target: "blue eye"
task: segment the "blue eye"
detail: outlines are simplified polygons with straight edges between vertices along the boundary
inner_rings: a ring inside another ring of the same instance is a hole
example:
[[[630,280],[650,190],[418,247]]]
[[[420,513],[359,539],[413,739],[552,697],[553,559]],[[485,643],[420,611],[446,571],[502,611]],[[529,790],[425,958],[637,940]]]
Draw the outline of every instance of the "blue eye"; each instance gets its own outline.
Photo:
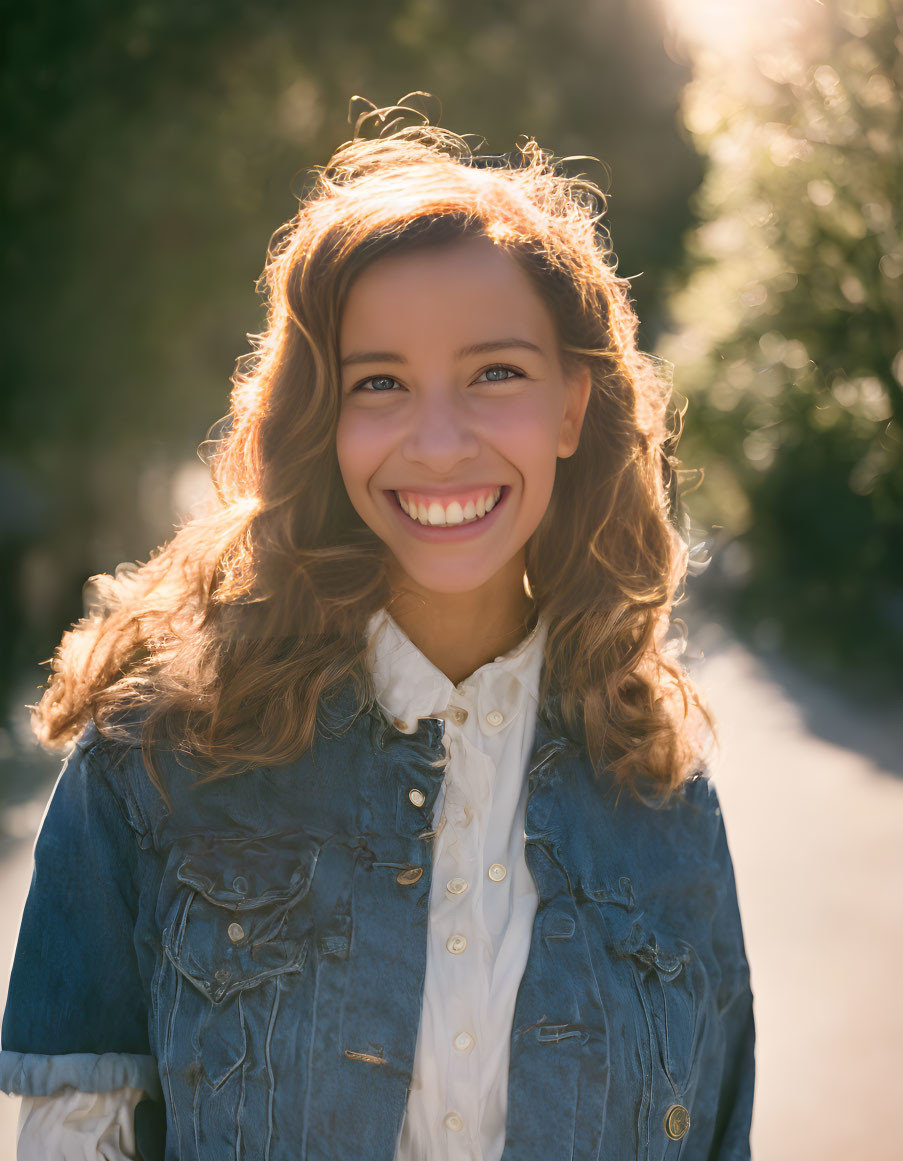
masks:
[[[376,392],[382,392],[390,390],[398,383],[393,377],[378,375],[365,380],[358,384],[355,390],[366,389]]]
[[[502,382],[514,377],[521,377],[519,372],[516,372],[513,368],[502,366],[494,366],[486,369],[483,374],[487,381],[494,382]]]

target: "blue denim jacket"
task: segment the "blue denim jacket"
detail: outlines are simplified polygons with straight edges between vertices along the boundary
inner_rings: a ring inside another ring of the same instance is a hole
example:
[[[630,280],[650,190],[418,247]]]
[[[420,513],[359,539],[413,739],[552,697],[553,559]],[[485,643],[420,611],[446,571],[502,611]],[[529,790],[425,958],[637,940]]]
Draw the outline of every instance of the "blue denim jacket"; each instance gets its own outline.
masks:
[[[146,776],[139,749],[111,745],[89,727],[62,773],[37,843],[34,877],[20,933],[3,1027],[0,1087],[9,1092],[46,1096],[65,1085],[104,1092],[128,1083],[157,1094],[166,1119],[157,1154],[169,1161],[359,1161],[392,1161],[405,1110],[422,1003],[432,855],[430,821],[443,776],[442,721],[423,718],[415,734],[401,734],[375,710],[353,718],[348,695],[333,701],[314,749],[294,763],[203,784],[171,752],[158,755],[173,807],[170,812]],[[645,804],[592,774],[585,751],[543,714],[537,721],[525,825],[526,857],[540,896],[528,959],[518,992],[511,1036],[505,1160],[735,1161],[748,1157],[754,1066],[752,998],[731,863],[715,790],[698,775],[664,809]],[[154,1150],[141,1122],[146,1156]]]

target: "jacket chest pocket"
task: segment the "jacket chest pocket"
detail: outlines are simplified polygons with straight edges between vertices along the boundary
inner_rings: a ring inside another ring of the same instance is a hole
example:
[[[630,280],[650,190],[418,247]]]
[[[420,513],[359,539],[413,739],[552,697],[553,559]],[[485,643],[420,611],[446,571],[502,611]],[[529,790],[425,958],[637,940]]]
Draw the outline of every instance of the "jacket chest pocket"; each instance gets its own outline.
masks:
[[[282,990],[305,972],[314,939],[309,897],[320,849],[308,839],[286,853],[257,849],[254,841],[221,842],[215,850],[180,851],[174,866],[175,881],[163,934],[161,980],[168,981],[170,1011],[178,1015],[166,1027],[164,1055],[170,1069],[193,1068],[215,1088],[221,1088],[241,1064],[266,1057]]]
[[[613,982],[630,999],[625,1009],[633,1014],[630,1025],[636,1029],[638,1062],[644,1073],[634,1084],[640,1142],[647,1142],[650,1158],[659,1147],[670,1157],[679,1155],[678,1142],[691,1131],[693,1100],[700,1078],[703,1042],[711,1016],[715,1016],[713,985],[695,947],[638,906],[628,881],[622,879],[618,889],[586,891],[602,920],[602,940],[614,975]]]
[[[692,946],[684,940],[649,925],[641,914],[614,936],[613,952],[623,960],[632,975],[649,1032],[653,1053],[676,1095],[685,1093],[693,1081],[693,1067],[696,1060],[708,989],[705,974]]]

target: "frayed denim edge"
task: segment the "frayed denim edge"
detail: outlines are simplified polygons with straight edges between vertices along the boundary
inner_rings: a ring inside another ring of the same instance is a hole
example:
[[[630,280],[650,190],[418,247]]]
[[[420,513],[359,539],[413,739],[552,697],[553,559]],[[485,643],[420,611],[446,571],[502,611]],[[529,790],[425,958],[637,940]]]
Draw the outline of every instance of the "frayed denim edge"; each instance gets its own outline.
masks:
[[[111,1092],[126,1086],[140,1089],[152,1097],[159,1098],[161,1091],[156,1062],[151,1055],[116,1053],[95,1054],[87,1053],[48,1055],[2,1050],[0,1054],[0,1090],[12,1095],[31,1096],[51,1096],[66,1087],[92,1093]]]

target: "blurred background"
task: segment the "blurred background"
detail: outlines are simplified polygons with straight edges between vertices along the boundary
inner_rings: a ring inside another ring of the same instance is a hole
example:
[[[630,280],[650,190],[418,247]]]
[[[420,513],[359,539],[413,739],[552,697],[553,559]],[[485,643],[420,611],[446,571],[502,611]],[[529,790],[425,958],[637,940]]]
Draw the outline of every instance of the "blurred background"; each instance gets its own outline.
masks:
[[[604,186],[619,272],[631,278],[644,348],[673,364],[676,399],[688,403],[681,445],[692,566],[683,613],[690,629],[687,659],[721,722],[722,753],[715,767],[735,860],[759,1015],[759,1078],[753,1155],[766,1161],[898,1158],[902,1011],[897,981],[903,938],[903,0],[344,0],[340,3],[274,0],[52,0],[3,8],[3,364],[0,417],[0,1000],[30,873],[31,844],[60,763],[31,744],[24,705],[37,699],[46,661],[66,626],[81,615],[85,579],[148,555],[207,495],[207,474],[195,450],[228,407],[229,375],[264,318],[255,288],[270,233],[294,212],[309,169],[350,136],[348,100],[357,93],[382,106],[415,89],[438,95],[443,126],[485,137],[489,152],[504,152],[529,135],[559,155],[592,155],[570,165]],[[15,1101],[0,1097],[0,1159],[14,1158]]]

